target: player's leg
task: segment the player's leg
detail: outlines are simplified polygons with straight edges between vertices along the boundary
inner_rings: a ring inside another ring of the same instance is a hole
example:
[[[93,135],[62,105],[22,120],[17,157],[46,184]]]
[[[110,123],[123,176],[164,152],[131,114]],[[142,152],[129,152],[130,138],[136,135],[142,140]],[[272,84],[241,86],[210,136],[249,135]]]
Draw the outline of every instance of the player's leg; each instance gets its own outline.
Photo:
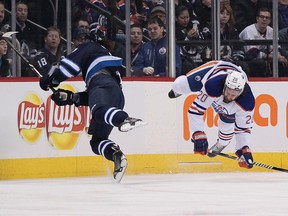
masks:
[[[92,139],[90,140],[90,144],[93,152],[97,155],[100,155],[113,162],[114,162],[114,166],[113,177],[117,182],[120,182],[122,178],[125,173],[127,166],[127,161],[126,157],[118,145],[108,138],[113,128],[113,126],[105,124],[101,124],[97,123],[94,119],[92,119],[89,128],[89,134],[92,134]]]
[[[213,151],[219,153],[227,146],[228,146],[232,139],[234,134],[234,124],[235,122],[234,117],[231,116],[227,118],[220,115],[219,114],[218,129],[218,138],[216,144],[213,145],[209,150],[210,152]],[[212,153],[207,153],[208,156],[211,157],[215,157],[216,155]]]
[[[140,119],[131,117],[123,110],[125,101],[123,93],[119,86],[117,82],[113,83],[114,80],[111,81],[113,82],[103,88],[103,86],[95,87],[89,90],[89,105],[91,113],[94,119],[98,122],[103,122],[107,124],[118,128],[121,132],[126,132],[132,129],[147,124]]]
[[[119,127],[130,118],[128,115],[123,109],[124,105],[124,97],[122,91],[117,83],[111,77],[107,77],[104,75],[101,80],[93,79],[95,82],[93,88],[88,88],[89,101],[89,105],[92,118],[88,132],[93,135],[90,142],[93,152],[96,154],[104,156],[107,159],[114,162],[114,179],[118,182],[120,182],[124,174],[127,167],[127,160],[125,156],[118,145],[117,145],[112,141],[108,139],[113,127]]]

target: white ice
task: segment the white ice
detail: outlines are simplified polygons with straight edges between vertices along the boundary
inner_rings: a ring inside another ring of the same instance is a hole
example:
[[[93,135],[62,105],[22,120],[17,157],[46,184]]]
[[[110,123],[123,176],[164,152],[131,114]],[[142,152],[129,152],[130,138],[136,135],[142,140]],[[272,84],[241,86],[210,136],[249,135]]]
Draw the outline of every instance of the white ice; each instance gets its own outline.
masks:
[[[196,215],[215,216],[223,215],[228,216],[238,215],[263,216],[288,215],[288,173],[274,172],[262,172],[256,173],[239,172],[235,173],[209,173],[175,174],[135,175],[125,175],[120,184],[114,183],[110,177],[93,177],[50,179],[16,180],[0,180],[0,216],[10,215],[65,216],[91,215],[108,216],[188,216]]]

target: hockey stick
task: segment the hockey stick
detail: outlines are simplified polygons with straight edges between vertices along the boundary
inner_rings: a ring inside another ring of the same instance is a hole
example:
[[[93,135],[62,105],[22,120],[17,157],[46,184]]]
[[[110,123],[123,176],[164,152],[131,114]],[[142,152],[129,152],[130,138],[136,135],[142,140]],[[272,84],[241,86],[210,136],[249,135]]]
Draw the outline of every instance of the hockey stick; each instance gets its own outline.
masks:
[[[261,163],[257,162],[253,162],[253,165],[268,169],[275,170],[283,172],[286,172],[287,174],[288,170],[286,169],[280,168],[269,165],[268,165]],[[215,155],[224,157],[230,159],[238,161],[241,160],[238,157],[223,153],[219,152],[219,153],[213,151],[209,152]]]
[[[11,48],[14,52],[15,51],[18,56],[29,66],[36,75],[40,78],[42,77],[42,74],[27,60],[14,46],[10,41],[9,39],[10,39],[13,34],[17,33],[19,32],[13,31],[9,31],[11,32],[0,33],[0,38],[3,38]],[[55,92],[55,89],[53,87],[49,87],[52,92]]]

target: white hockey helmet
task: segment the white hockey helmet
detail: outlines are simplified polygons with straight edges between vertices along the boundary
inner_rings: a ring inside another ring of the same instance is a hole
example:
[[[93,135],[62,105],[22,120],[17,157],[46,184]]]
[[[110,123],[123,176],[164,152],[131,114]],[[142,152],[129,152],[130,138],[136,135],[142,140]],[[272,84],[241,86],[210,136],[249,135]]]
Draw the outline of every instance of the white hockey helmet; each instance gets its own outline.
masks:
[[[242,93],[245,87],[246,80],[244,76],[241,72],[234,70],[230,71],[226,78],[225,83],[225,87],[227,87],[234,90],[239,91],[239,96]]]

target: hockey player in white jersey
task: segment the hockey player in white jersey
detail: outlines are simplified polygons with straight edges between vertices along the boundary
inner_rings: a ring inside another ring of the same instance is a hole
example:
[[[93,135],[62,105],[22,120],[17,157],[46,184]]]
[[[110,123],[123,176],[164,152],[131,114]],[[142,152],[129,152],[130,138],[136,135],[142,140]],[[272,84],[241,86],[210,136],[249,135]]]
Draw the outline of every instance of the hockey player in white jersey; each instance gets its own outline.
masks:
[[[172,90],[168,94],[170,98],[175,98],[184,94],[188,94],[192,92],[198,92],[198,94],[188,111],[190,131],[192,135],[191,141],[194,143],[194,153],[205,155],[212,157],[217,156],[211,152],[219,153],[228,145],[235,134],[236,141],[235,154],[240,158],[239,163],[239,167],[249,168],[253,168],[253,158],[249,147],[251,138],[251,131],[253,123],[253,113],[255,104],[255,100],[246,75],[244,71],[239,67],[231,63],[223,61],[211,61],[175,79]],[[218,137],[217,142],[208,149],[208,144],[207,137],[204,131],[204,121],[203,116],[206,110],[210,106],[219,114],[218,131]]]

